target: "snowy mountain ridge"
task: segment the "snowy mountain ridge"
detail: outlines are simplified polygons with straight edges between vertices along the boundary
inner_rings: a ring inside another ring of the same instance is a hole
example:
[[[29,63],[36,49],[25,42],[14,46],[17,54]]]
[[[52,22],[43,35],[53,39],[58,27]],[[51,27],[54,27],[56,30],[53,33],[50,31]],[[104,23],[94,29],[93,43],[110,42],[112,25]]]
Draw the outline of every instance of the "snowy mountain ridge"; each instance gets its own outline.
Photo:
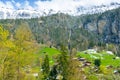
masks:
[[[89,14],[102,13],[108,10],[115,9],[120,7],[120,3],[116,3],[114,2],[108,5],[93,6],[89,7],[78,6],[75,10],[71,10],[59,11],[54,11],[53,9],[47,10],[43,9],[45,10],[37,10],[23,9],[19,9],[15,10],[8,8],[0,7],[0,19],[18,19],[22,18],[23,19],[38,18],[41,16],[45,16],[57,13],[63,13],[75,16],[85,14]]]

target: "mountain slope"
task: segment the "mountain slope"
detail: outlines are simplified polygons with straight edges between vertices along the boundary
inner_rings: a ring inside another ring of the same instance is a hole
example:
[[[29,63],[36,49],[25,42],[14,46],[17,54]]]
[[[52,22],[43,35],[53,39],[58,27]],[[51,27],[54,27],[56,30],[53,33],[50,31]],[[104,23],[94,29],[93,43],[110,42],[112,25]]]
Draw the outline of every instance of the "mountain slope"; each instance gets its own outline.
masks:
[[[70,49],[76,48],[78,50],[85,50],[89,48],[93,48],[95,46],[99,46],[103,48],[103,49],[108,47],[107,44],[112,44],[112,48],[110,46],[110,51],[111,49],[115,52],[120,50],[120,45],[119,47],[120,41],[120,8],[118,8],[116,9],[110,10],[103,13],[93,14],[84,15],[76,16],[72,16],[67,14],[59,13],[46,16],[41,16],[40,18],[26,19],[12,19],[0,20],[0,23],[14,35],[15,31],[20,25],[24,23],[28,25],[32,32],[34,36],[34,39],[39,43],[46,44],[50,46],[50,47],[53,46],[57,48],[59,48],[60,44],[64,44],[66,46]]]

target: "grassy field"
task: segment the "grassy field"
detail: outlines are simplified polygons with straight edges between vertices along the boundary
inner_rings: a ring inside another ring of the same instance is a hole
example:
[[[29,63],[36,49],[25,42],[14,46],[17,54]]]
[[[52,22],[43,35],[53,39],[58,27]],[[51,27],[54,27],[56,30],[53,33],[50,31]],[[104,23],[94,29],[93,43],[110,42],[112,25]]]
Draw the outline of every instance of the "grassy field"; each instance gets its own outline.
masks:
[[[42,57],[42,58],[46,55],[48,55],[49,56],[50,64],[53,64],[54,63],[56,59],[55,58],[61,53],[56,49],[54,48],[44,47],[41,49],[40,50],[38,55]]]
[[[109,54],[108,54],[104,51],[105,52],[96,53],[92,53],[88,54],[90,53],[85,54],[84,52],[79,52],[77,53],[77,57],[81,57],[87,59],[87,60],[92,62],[93,64],[94,62],[94,60],[97,59],[101,59],[101,65],[105,66],[110,65],[114,66],[115,67],[119,66],[120,64],[120,58],[116,58],[117,56]],[[59,50],[55,49],[56,48],[42,47],[44,48],[40,49],[40,51],[38,55],[42,57],[45,57],[43,56],[48,55],[50,60],[50,64],[53,64],[55,62],[55,58],[58,57],[56,56],[60,54]]]
[[[39,64],[40,63],[41,64],[42,63],[45,56],[46,55],[48,55],[49,59],[50,66],[52,66],[54,63],[56,59],[56,58],[60,53],[57,49],[53,48],[46,47],[42,47],[42,49],[41,47],[38,53],[34,55],[36,58],[36,62],[34,63]],[[35,65],[32,69],[31,73],[38,73],[40,71],[40,67],[38,66],[36,67]]]
[[[110,65],[114,66],[115,67],[119,66],[120,64],[120,58],[118,58],[118,57],[114,55],[108,54],[105,52],[96,53],[92,53],[88,54],[90,53],[85,54],[84,52],[79,52],[78,51],[77,56],[80,57],[87,59],[87,60],[92,62],[93,64],[94,62],[94,60],[97,59],[101,59],[101,65],[105,66]]]

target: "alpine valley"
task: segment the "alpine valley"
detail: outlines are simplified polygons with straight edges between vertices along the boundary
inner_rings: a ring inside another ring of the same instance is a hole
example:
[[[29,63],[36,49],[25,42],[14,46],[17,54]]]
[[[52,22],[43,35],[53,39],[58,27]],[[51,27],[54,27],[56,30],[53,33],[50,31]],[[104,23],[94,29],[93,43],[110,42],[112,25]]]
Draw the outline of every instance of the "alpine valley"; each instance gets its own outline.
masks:
[[[120,23],[120,3],[114,2],[104,6],[104,4],[97,6],[83,7],[85,6],[79,6],[73,11],[69,10],[63,11],[56,11],[52,9],[48,10],[18,9],[13,10],[13,9],[2,7],[0,7],[0,80],[120,80]]]

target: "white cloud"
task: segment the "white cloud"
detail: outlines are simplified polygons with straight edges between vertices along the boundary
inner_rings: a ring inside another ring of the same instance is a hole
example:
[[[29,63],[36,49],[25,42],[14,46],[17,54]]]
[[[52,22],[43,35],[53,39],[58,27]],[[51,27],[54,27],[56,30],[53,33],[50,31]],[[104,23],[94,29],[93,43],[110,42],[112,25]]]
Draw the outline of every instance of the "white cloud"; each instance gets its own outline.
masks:
[[[7,1],[5,4],[7,8],[15,9],[14,8],[14,7],[12,3],[13,2]]]
[[[13,2],[7,1],[5,3],[1,1],[0,2],[0,7],[9,8],[14,9],[14,7],[12,3]]]
[[[61,10],[72,9],[76,7],[77,6],[82,6],[86,7],[94,5],[108,4],[110,4],[112,2],[120,2],[120,0],[54,0],[50,1],[43,2],[39,1],[36,1],[35,4],[36,4],[38,9],[52,9],[50,8],[57,10]]]
[[[77,5],[73,5],[76,3],[72,0],[51,0],[53,1],[48,1],[44,2],[38,1],[35,2],[37,8],[40,9],[47,9],[60,10],[72,9]]]
[[[5,5],[6,4],[0,1],[0,7],[4,7]]]
[[[39,1],[36,1],[35,4],[36,6],[34,7],[38,10],[44,10],[47,14],[49,10],[52,9],[56,12],[60,11],[64,11],[64,12],[69,10],[73,12],[74,12],[74,11],[79,4],[77,4],[79,3],[72,0],[54,0],[50,1],[43,2]]]
[[[25,9],[28,9],[33,10],[35,8],[33,7],[32,7],[28,1],[25,1],[24,6]]]
[[[56,11],[62,11],[69,10],[73,11],[77,8],[75,7],[82,6],[87,7],[95,5],[108,4],[110,4],[112,2],[116,2],[120,3],[120,0],[58,0],[44,1],[36,0],[38,1],[33,1],[32,6],[30,5],[29,0],[25,0],[23,3],[15,2],[15,0],[11,0],[11,3],[10,1],[6,1],[4,4],[1,0],[0,3],[0,7],[5,7],[15,9],[20,8],[31,9],[44,10],[48,10],[52,9]]]
[[[65,11],[69,10],[73,12],[74,12],[74,11],[78,6],[82,6],[87,7],[99,5],[106,4],[110,4],[112,2],[118,2],[119,4],[120,0],[54,0],[50,1],[46,1],[42,2],[43,1],[37,1],[33,3],[37,6],[35,8],[38,10],[45,10],[43,9],[47,10],[54,9],[52,10],[59,11]]]
[[[83,3],[83,6],[88,5],[88,6],[95,5],[108,4],[110,4],[112,2],[118,2],[119,4],[120,0],[79,0],[80,3]]]
[[[20,6],[22,5],[18,2],[14,5],[18,8],[22,7]]]
[[[33,8],[28,1],[24,1],[23,3],[16,2],[15,6],[18,8],[22,8],[27,9],[34,10],[34,6]]]

